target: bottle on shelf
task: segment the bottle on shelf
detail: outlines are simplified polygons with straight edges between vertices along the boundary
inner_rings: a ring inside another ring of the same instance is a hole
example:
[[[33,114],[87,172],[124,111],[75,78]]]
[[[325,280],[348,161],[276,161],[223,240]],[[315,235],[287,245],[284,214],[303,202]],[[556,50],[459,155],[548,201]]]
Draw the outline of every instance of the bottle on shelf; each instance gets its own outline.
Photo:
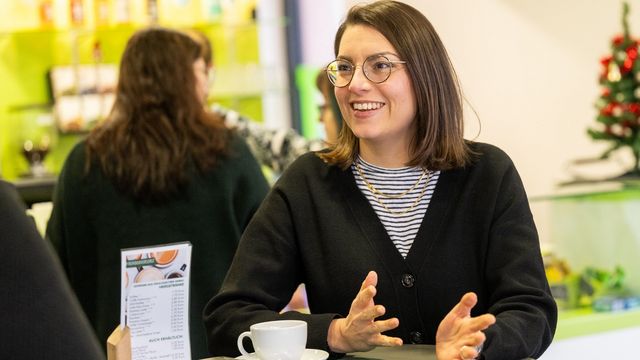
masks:
[[[109,4],[108,0],[94,0],[94,10],[95,24],[100,27],[109,25]]]
[[[75,26],[80,26],[84,24],[84,12],[82,0],[70,0],[69,5],[70,3],[70,14],[71,24]]]
[[[129,0],[115,0],[115,20],[117,24],[127,24],[131,22],[131,11],[130,4]]]
[[[39,5],[39,16],[41,27],[46,28],[53,27],[54,23],[53,8],[53,0],[40,0]]]
[[[159,17],[158,12],[158,7],[157,0],[148,0],[147,3],[147,15],[149,24],[157,24],[158,22]]]

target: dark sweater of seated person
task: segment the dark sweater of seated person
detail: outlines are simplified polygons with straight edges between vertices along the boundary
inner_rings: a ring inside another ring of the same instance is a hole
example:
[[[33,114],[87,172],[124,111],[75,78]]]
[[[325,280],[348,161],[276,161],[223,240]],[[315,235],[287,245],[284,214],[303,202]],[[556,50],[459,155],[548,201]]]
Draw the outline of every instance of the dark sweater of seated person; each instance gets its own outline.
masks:
[[[0,282],[3,288],[0,297],[0,305],[2,312],[0,359],[48,359],[83,360],[104,359],[100,347],[86,318],[65,278],[62,268],[48,243],[44,241],[38,232],[32,219],[25,214],[25,208],[13,186],[0,180],[0,239],[3,251],[3,259],[0,263]]]

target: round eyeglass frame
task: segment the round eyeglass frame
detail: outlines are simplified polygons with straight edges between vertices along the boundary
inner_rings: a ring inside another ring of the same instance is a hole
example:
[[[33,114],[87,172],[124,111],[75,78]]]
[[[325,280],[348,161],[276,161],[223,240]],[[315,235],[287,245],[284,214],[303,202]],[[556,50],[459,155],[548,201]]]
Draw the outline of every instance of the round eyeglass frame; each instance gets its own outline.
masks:
[[[351,82],[355,74],[356,70],[358,66],[353,64],[351,61],[343,59],[335,59],[328,64],[324,69],[330,82],[336,87],[341,88],[348,86]],[[332,76],[329,69],[331,65],[338,62],[345,62],[350,64],[353,66],[353,70],[349,79],[344,85],[337,85],[335,81],[336,81],[336,76]],[[406,64],[406,61],[400,60],[391,60],[385,55],[378,54],[367,57],[360,66],[362,70],[365,77],[370,81],[375,84],[379,84],[384,82],[389,79],[392,72],[393,66],[390,66],[386,76],[383,80],[377,81],[370,78],[366,70],[365,64],[372,59],[377,58],[382,58],[388,63],[392,65],[395,64]]]

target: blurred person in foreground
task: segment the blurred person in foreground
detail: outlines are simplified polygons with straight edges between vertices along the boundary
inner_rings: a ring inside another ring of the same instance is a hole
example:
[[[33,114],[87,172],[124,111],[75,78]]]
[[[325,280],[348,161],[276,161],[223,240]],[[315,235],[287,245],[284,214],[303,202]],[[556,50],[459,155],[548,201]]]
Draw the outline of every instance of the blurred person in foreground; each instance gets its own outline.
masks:
[[[55,359],[78,360],[97,360],[105,358],[88,321],[72,291],[56,256],[50,245],[42,239],[33,220],[26,215],[26,208],[12,184],[0,180],[0,243],[3,249],[3,260],[0,265],[0,282],[3,288],[0,298],[0,306],[3,312],[0,334],[2,341],[0,348],[0,359]]]
[[[327,151],[306,154],[293,163],[276,183],[247,228],[221,290],[204,309],[210,350],[217,355],[237,356],[236,337],[254,323],[278,319],[301,319],[308,323],[307,347],[328,350],[334,355],[408,343],[434,344],[438,360],[485,359],[518,359],[540,356],[552,341],[557,320],[557,308],[546,280],[537,233],[524,188],[512,160],[497,147],[463,139],[462,98],[455,72],[440,38],[426,17],[411,6],[397,1],[379,1],[352,8],[336,33],[335,58],[326,68],[345,122],[336,144]],[[311,313],[279,312],[299,283],[305,283]]]
[[[222,118],[205,110],[203,104],[204,93],[199,84],[207,75],[207,66],[200,53],[200,45],[182,32],[161,28],[151,28],[135,33],[128,42],[121,61],[115,103],[109,117],[93,129],[86,139],[75,146],[67,158],[54,193],[53,209],[46,233],[54,245],[81,304],[102,343],[119,323],[120,301],[120,249],[187,241],[193,243],[190,275],[190,338],[192,359],[208,357],[202,313],[205,303],[218,289],[229,266],[241,234],[268,191],[268,185],[257,162],[243,139],[225,126]]]

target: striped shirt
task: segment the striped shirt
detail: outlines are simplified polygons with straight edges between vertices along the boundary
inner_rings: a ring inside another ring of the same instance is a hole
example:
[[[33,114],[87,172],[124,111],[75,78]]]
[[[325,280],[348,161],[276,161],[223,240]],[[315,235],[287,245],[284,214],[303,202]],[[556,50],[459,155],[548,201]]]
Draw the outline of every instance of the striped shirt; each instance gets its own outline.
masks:
[[[351,168],[358,187],[368,200],[400,254],[405,258],[411,247],[428,207],[441,171],[426,171],[418,167],[386,168],[376,166],[366,162],[358,156]]]

